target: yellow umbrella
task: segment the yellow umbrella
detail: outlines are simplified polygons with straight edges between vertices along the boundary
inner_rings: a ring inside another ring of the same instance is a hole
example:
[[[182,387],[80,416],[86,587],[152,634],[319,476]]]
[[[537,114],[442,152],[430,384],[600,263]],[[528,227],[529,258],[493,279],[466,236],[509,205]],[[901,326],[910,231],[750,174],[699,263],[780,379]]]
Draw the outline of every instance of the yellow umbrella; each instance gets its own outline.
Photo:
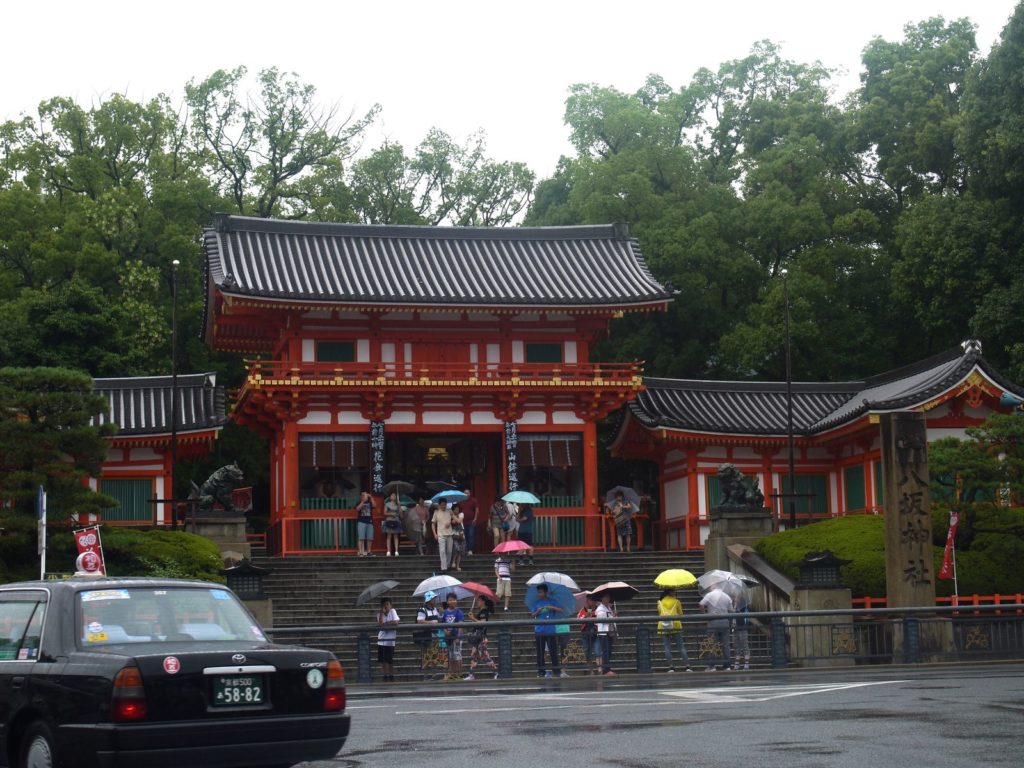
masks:
[[[669,569],[660,573],[654,581],[654,585],[666,588],[675,588],[691,586],[697,583],[697,577],[685,569]]]

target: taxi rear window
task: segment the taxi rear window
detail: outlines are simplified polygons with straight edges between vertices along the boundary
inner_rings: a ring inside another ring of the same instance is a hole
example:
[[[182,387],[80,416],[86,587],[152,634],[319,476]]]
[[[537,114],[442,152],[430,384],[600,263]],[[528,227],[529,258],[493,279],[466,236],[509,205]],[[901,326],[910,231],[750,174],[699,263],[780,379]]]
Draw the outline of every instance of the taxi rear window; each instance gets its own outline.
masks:
[[[107,645],[172,641],[220,641],[265,640],[264,634],[234,596],[225,589],[128,587],[89,590],[78,593],[77,621],[79,646],[88,648]]]

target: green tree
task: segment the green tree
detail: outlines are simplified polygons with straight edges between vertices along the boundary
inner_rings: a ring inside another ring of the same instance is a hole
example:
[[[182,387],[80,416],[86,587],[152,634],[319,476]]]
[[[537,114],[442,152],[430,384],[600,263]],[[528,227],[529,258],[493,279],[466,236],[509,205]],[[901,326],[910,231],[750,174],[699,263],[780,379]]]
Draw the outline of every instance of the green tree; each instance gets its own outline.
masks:
[[[353,163],[350,179],[352,204],[359,220],[377,224],[409,224],[436,225],[448,223],[460,226],[504,226],[513,223],[529,202],[534,180],[534,174],[522,163],[498,162],[487,158],[483,133],[474,134],[465,146],[458,145],[446,133],[434,128],[416,149],[412,157],[407,156],[399,143],[386,143],[367,156]]]
[[[343,165],[357,151],[365,131],[380,110],[376,104],[362,118],[339,120],[335,109],[325,109],[316,102],[314,86],[300,82],[296,75],[269,68],[258,73],[259,91],[242,93],[247,69],[243,65],[232,70],[219,70],[199,82],[190,81],[186,87],[186,100],[190,110],[190,132],[194,148],[218,191],[228,200],[236,213],[264,217],[303,218],[324,215],[343,194]]]
[[[993,414],[982,426],[967,428],[967,439],[944,438],[929,445],[929,465],[933,493],[940,511],[955,507],[960,510],[962,522],[959,546],[968,550],[980,537],[983,547],[995,544],[987,536],[1013,535],[1024,543],[1024,509],[1020,505],[1024,500],[1024,414],[1019,412],[1011,414]]]
[[[114,433],[112,425],[93,426],[91,420],[107,410],[105,399],[92,394],[92,380],[87,375],[59,368],[1,368],[0,374],[0,435],[0,498],[8,500],[20,511],[30,512],[39,486],[44,486],[48,493],[48,507],[56,517],[69,515],[73,512],[90,513],[117,505],[115,500],[92,491],[83,481],[86,476],[97,476],[108,446],[105,437]]]
[[[862,57],[861,87],[857,93],[854,111],[856,133],[862,151],[869,154],[874,178],[881,182],[901,208],[910,198],[925,192],[957,191],[962,187],[964,171],[955,140],[961,121],[961,104],[966,82],[977,52],[973,23],[966,19],[947,22],[940,16],[905,26],[903,40],[894,42],[875,37],[865,48]]]

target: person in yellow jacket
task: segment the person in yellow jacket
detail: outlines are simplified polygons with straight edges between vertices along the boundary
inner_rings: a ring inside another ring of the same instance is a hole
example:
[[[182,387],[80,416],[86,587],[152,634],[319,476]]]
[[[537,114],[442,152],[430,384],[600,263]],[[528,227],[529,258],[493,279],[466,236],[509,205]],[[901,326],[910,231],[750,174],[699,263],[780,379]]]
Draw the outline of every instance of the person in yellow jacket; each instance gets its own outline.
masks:
[[[658,632],[662,639],[665,659],[670,674],[675,672],[673,656],[671,645],[675,643],[681,662],[685,664],[685,668],[688,673],[692,671],[685,646],[682,628],[682,622],[678,620],[661,620],[659,624]],[[663,617],[674,616],[682,616],[683,612],[682,605],[676,596],[674,590],[668,589],[663,591],[662,595],[657,605],[659,615]]]

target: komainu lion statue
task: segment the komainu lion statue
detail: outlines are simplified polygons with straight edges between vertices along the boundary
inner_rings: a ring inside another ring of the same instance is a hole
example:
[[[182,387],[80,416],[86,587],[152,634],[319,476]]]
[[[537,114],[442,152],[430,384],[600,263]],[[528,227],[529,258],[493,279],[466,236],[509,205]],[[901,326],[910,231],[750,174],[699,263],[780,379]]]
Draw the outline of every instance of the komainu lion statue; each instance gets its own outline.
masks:
[[[192,481],[193,491],[190,497],[196,501],[198,514],[205,517],[221,517],[234,516],[238,514],[232,503],[232,491],[242,483],[243,473],[237,462],[218,468],[200,487]],[[218,503],[222,509],[215,508]]]
[[[759,482],[757,478],[744,476],[733,464],[726,463],[719,467],[717,475],[719,479],[722,495],[718,507],[740,507],[763,508],[764,496],[759,487]]]

